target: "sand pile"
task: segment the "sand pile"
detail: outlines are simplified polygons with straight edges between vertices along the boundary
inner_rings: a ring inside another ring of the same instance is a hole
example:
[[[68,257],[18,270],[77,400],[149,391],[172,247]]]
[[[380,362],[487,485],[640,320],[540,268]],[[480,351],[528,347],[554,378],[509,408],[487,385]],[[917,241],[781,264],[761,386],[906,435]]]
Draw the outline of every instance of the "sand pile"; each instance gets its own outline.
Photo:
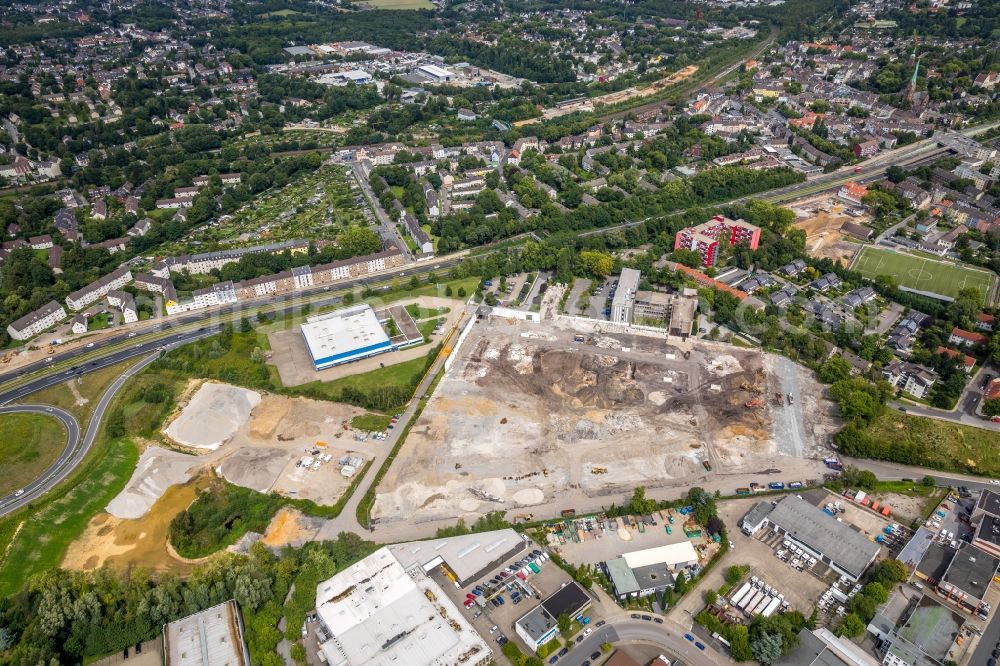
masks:
[[[205,383],[192,398],[189,404],[175,420],[164,430],[165,434],[178,443],[196,448],[214,450],[223,444],[247,422],[253,409],[261,402],[261,396],[257,392],[230,385],[214,383]]]

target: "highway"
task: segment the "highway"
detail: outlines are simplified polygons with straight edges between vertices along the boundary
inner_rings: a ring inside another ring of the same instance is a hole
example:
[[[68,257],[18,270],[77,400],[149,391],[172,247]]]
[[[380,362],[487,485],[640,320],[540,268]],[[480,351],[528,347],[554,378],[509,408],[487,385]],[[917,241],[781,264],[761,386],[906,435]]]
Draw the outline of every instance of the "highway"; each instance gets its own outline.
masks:
[[[307,304],[314,308],[338,303],[344,292],[373,285],[399,277],[449,269],[464,259],[468,252],[461,252],[428,262],[413,264],[377,274],[345,280],[337,284],[304,289],[279,297],[269,296],[173,318],[152,320],[125,333],[101,340],[83,348],[77,347],[50,356],[48,360],[40,360],[0,374],[0,406],[52,384],[40,384],[27,376],[42,372],[49,378],[55,369],[63,379],[78,370],[88,372],[103,367],[101,360],[114,351],[116,359],[122,360],[165,345],[191,340],[207,330],[219,331],[224,323],[236,321],[241,317],[254,317],[259,310],[281,316]],[[32,389],[14,393],[14,386]],[[124,356],[117,353],[134,350]]]
[[[66,430],[67,436],[67,443],[57,459],[42,475],[22,489],[24,494],[19,497],[34,497],[40,488],[45,487],[47,479],[59,469],[67,464],[76,449],[80,439],[80,426],[76,418],[70,413],[60,408],[37,404],[20,405],[0,407],[0,414],[24,413],[39,414],[55,418],[61,422]],[[0,511],[4,511],[17,497],[16,492],[0,499]]]
[[[114,380],[97,402],[82,439],[80,425],[72,414],[58,408],[44,405],[15,405],[0,407],[0,413],[25,412],[50,414],[61,421],[67,429],[67,444],[57,460],[38,478],[23,489],[24,493],[18,496],[14,492],[0,499],[0,516],[4,516],[25,506],[42,496],[66,478],[85,458],[94,442],[108,408],[117,393],[127,381],[144,369],[159,357],[161,349],[170,349],[218,332],[214,330],[185,334],[167,345],[162,342],[149,343],[115,353],[68,374],[72,375],[96,370],[145,353],[147,358],[134,365]],[[40,378],[25,386],[0,395],[0,404],[6,405],[11,401],[35,391],[66,381],[69,377],[64,373]]]

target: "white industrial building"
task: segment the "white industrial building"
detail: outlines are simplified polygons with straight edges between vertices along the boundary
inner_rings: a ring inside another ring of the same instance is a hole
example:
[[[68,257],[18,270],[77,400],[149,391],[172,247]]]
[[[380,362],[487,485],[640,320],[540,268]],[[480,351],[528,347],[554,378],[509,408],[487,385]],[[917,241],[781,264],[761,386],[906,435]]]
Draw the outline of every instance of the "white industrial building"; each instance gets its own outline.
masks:
[[[249,655],[244,639],[244,626],[242,617],[235,601],[231,600],[165,625],[163,631],[163,662],[166,666],[245,665],[250,663]]]
[[[659,593],[668,587],[673,587],[675,580],[674,573],[678,570],[696,564],[699,556],[689,540],[676,543],[627,553],[602,563],[602,568],[610,581],[618,599],[640,598]]]
[[[610,321],[622,324],[630,324],[633,314],[635,297],[639,286],[641,275],[640,271],[629,268],[623,268],[612,300]]]
[[[773,505],[767,502],[759,502],[741,519],[741,530],[749,536],[760,530],[769,527],[810,555],[826,564],[835,571],[855,581],[860,579],[879,553],[880,545],[848,525],[827,514],[817,506],[798,496],[790,495]]]
[[[454,76],[454,73],[442,67],[431,64],[423,65],[417,68],[417,73],[436,82],[446,82],[451,81]]]
[[[398,544],[388,546],[406,570],[419,565],[427,573],[436,567],[443,566],[450,570],[461,587],[465,587],[484,576],[503,562],[524,551],[528,545],[526,539],[511,528],[501,530]]]
[[[436,582],[426,576],[424,568],[418,565],[407,570],[388,547],[384,547],[317,586],[316,611],[320,621],[320,652],[330,666],[484,666],[494,658],[491,649]]]
[[[373,309],[368,305],[363,304],[308,318],[300,329],[316,370],[320,370],[393,350],[393,345],[378,319]]]

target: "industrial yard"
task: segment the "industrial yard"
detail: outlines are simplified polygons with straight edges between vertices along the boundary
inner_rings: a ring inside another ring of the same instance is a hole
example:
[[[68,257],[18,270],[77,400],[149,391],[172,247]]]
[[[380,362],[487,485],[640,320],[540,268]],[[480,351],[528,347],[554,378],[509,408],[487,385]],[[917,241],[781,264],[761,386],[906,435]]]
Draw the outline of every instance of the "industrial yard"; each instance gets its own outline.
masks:
[[[372,516],[381,522],[402,519],[419,522],[570,501],[575,497],[604,497],[642,485],[651,488],[689,485],[714,473],[754,473],[787,458],[817,457],[833,427],[832,409],[813,380],[769,355],[706,343],[669,343],[661,338],[597,333],[576,344],[573,333],[535,325],[496,321],[477,323],[457,353],[457,362],[447,373],[411,431],[397,461],[381,485]],[[529,513],[512,511],[508,518]]]
[[[206,383],[181,410],[164,432],[169,435],[174,424],[180,422],[201,423],[210,434],[192,443],[196,447],[217,441],[215,417],[231,431],[215,449],[203,455],[192,456],[181,451],[152,446],[145,450],[127,486],[108,506],[107,511],[116,517],[134,519],[143,516],[172,485],[181,484],[210,469],[232,483],[261,492],[273,492],[326,504],[334,504],[350,482],[350,478],[371,456],[371,443],[360,440],[368,435],[350,427],[351,417],[365,413],[351,406],[273,395],[258,396],[259,402],[250,410],[244,410],[247,400],[244,390],[226,384]]]

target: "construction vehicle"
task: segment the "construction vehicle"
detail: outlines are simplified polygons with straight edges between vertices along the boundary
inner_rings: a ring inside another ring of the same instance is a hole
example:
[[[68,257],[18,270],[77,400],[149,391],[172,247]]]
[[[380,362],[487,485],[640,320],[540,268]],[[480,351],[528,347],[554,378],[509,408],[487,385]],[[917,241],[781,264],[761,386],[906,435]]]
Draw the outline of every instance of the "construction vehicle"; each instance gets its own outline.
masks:
[[[702,464],[706,471],[711,471],[712,467],[709,461],[705,459],[702,463]]]
[[[595,475],[597,475],[606,474],[608,471],[606,467],[592,467],[591,469],[591,473]]]
[[[469,492],[479,499],[481,500],[498,503],[502,503],[505,501],[501,498],[497,497],[482,490],[478,488],[472,487],[469,488]]]
[[[7,364],[11,361],[15,353],[11,352],[6,352],[0,360],[0,363]]]

